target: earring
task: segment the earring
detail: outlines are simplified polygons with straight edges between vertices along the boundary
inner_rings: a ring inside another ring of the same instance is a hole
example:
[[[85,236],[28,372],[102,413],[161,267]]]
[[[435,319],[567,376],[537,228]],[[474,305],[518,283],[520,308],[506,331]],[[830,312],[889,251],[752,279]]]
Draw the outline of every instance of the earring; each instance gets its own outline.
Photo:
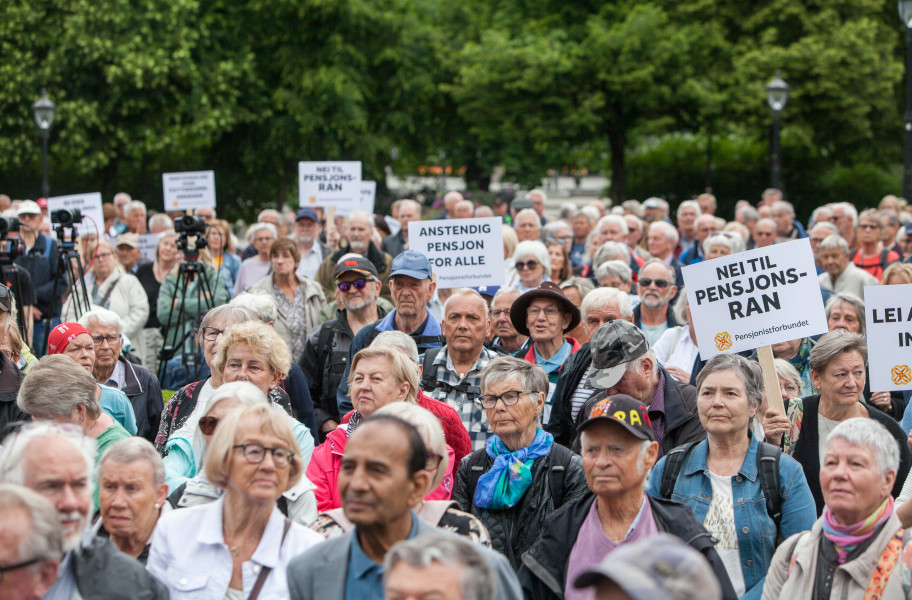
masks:
[[[156,503],[155,502],[154,507],[156,510],[160,509],[161,505],[162,504]]]

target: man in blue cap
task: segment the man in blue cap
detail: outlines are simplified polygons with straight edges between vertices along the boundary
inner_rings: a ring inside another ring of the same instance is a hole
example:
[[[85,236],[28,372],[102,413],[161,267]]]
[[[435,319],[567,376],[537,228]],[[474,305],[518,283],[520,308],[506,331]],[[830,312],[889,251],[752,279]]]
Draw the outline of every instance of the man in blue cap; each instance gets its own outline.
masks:
[[[303,208],[296,212],[295,231],[295,240],[298,245],[301,258],[295,273],[300,276],[314,281],[318,269],[323,260],[331,254],[331,250],[328,245],[319,241],[319,237],[322,229],[318,216],[313,209]]]

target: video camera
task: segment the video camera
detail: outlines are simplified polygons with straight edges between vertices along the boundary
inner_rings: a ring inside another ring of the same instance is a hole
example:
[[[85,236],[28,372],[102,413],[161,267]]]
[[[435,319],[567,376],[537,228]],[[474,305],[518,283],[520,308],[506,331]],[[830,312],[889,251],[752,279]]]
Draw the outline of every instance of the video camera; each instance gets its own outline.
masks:
[[[192,261],[198,260],[200,250],[208,247],[208,241],[206,237],[207,225],[201,218],[187,215],[179,218],[175,220],[175,232],[179,234],[177,246],[184,254],[185,260]],[[189,236],[195,236],[195,243],[191,246],[189,242]]]
[[[53,224],[59,225],[62,227],[73,227],[84,219],[80,209],[56,209],[51,214],[51,220]]]
[[[5,239],[9,232],[16,232],[20,231],[20,221],[15,217],[0,217],[0,240]]]

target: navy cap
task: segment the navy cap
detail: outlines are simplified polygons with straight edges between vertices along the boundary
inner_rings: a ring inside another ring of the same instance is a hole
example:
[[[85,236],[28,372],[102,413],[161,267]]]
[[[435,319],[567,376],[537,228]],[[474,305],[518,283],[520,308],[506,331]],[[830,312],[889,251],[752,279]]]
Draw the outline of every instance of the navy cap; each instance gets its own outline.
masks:
[[[393,260],[390,278],[401,275],[421,280],[426,279],[432,279],[432,272],[430,263],[427,257],[420,253],[413,251],[403,251]]]
[[[304,208],[297,211],[296,216],[296,221],[303,219],[309,219],[315,222],[315,223],[319,223],[319,219],[316,213],[313,209],[308,208]]]
[[[491,297],[493,298],[500,289],[500,286],[495,286],[481,286],[473,288],[481,295]]]

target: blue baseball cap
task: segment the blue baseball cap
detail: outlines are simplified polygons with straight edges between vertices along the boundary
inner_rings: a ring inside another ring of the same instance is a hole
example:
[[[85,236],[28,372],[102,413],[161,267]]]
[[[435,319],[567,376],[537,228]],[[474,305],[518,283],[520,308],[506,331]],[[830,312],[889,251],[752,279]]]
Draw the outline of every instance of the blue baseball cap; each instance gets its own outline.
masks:
[[[297,211],[296,216],[296,221],[306,218],[318,223],[320,222],[316,212],[312,209],[304,208]]]
[[[480,286],[474,288],[477,292],[483,296],[488,296],[493,298],[499,290],[501,286]]]
[[[413,251],[404,251],[394,258],[392,265],[392,271],[389,278],[401,275],[421,280],[424,279],[432,279],[432,272],[430,263],[427,257],[420,253]]]

